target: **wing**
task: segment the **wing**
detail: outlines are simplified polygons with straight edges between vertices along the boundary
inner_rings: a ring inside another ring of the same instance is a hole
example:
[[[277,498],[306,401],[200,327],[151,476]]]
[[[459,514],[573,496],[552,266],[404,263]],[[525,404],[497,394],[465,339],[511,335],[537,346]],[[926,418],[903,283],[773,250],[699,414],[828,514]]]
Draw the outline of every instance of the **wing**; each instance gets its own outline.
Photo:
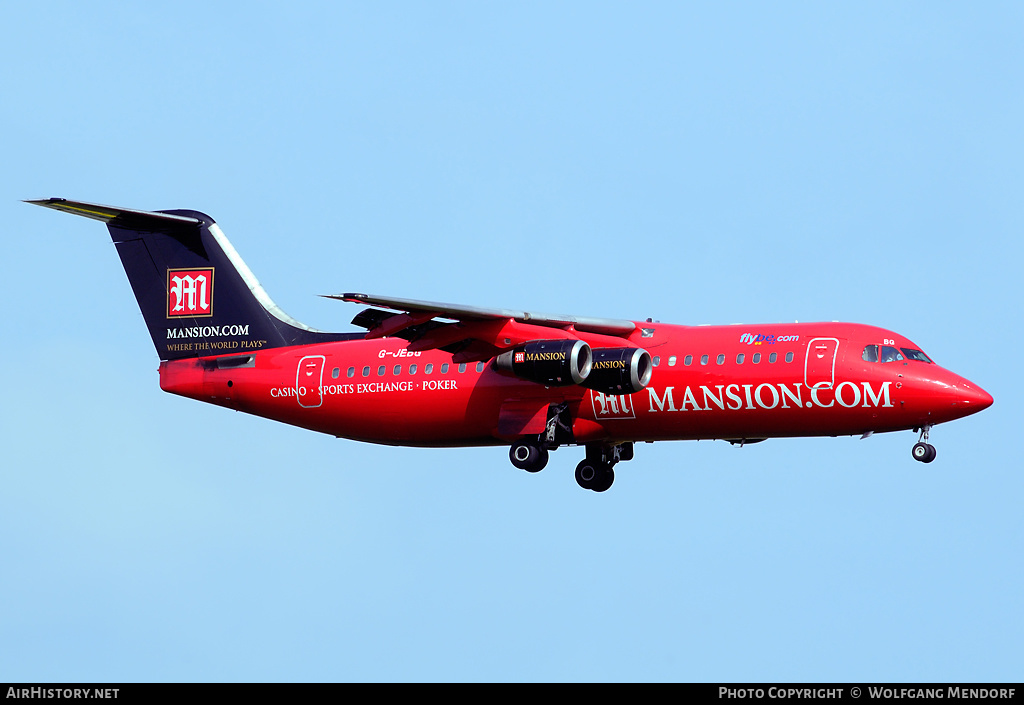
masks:
[[[581,339],[593,345],[608,347],[621,347],[646,333],[633,321],[546,314],[506,309],[493,309],[354,293],[325,296],[328,298],[373,306],[360,312],[353,320],[353,324],[367,329],[366,338],[399,337],[409,341],[408,349],[412,351],[441,349],[452,353],[454,363],[487,360],[501,352],[525,343],[538,340]]]

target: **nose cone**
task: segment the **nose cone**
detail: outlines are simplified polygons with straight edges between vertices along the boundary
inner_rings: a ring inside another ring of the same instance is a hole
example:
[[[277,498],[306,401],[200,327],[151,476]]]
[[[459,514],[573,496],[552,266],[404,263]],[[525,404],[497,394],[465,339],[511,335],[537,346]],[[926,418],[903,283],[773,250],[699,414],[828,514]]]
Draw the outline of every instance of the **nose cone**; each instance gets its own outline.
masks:
[[[976,384],[948,370],[936,366],[927,368],[927,376],[919,379],[925,384],[921,389],[924,393],[921,400],[928,411],[929,423],[940,423],[965,417],[980,412],[993,404],[993,397]]]
[[[965,379],[961,378],[954,384],[958,397],[958,403],[967,414],[971,414],[976,413],[985,409],[992,405],[994,398],[979,386],[970,382]]]

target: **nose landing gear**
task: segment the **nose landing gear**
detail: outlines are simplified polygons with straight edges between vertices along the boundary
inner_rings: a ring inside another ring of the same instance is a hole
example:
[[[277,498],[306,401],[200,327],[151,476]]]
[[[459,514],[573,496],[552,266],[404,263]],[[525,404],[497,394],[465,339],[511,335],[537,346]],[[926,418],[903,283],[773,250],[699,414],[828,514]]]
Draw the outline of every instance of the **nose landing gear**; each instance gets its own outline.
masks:
[[[919,440],[912,448],[912,454],[915,460],[925,463],[930,463],[936,458],[937,452],[934,446],[928,443],[929,433],[931,426],[927,425],[921,428]]]

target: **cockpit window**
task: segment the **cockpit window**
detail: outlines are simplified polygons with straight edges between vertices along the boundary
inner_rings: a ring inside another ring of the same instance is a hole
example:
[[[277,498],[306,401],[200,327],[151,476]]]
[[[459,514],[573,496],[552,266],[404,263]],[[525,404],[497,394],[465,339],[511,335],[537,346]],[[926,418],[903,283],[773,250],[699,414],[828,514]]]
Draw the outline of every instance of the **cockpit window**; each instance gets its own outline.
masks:
[[[866,345],[862,353],[862,360],[869,362],[878,362],[885,363],[907,359],[925,362],[930,364],[934,364],[932,360],[920,350],[905,348],[898,348],[891,346]]]
[[[934,364],[926,354],[919,350],[903,348],[900,348],[908,360],[915,360]]]
[[[882,346],[881,353],[880,362],[884,363],[903,360],[903,357],[895,347],[887,346]]]

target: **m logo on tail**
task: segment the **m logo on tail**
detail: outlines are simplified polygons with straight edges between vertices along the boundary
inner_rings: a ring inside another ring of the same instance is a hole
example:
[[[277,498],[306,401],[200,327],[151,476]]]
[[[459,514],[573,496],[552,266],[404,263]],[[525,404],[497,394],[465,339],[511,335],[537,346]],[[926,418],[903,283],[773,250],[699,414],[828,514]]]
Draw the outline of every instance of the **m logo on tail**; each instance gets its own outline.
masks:
[[[212,317],[214,268],[204,269],[167,269],[167,317]]]

